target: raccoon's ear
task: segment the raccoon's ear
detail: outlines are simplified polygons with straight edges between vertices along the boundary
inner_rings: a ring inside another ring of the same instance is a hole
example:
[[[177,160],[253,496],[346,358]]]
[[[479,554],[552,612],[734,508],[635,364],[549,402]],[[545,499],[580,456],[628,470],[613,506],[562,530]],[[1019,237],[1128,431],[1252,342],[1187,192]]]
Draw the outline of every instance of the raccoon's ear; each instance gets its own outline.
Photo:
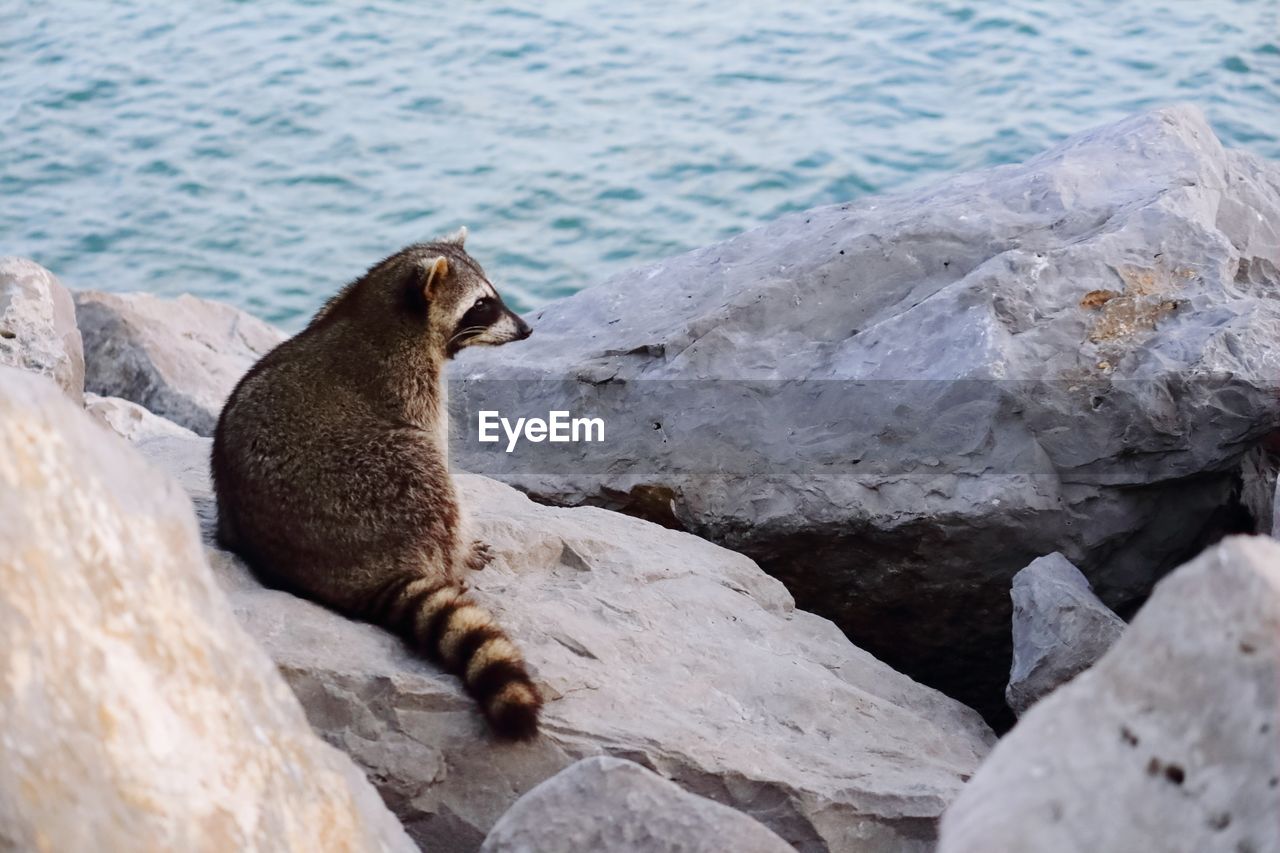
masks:
[[[439,292],[444,279],[448,275],[449,269],[448,261],[445,256],[438,256],[425,264],[426,272],[422,287],[423,293],[428,301],[433,300]]]
[[[463,247],[469,231],[465,225],[460,227],[454,232],[443,238],[443,242],[453,244],[459,247]]]

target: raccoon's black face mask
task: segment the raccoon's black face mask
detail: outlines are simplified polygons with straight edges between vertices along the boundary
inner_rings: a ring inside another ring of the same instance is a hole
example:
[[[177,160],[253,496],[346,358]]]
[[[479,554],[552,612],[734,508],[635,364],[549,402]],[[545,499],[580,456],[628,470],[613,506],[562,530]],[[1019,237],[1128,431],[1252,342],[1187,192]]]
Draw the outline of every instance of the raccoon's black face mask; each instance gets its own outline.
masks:
[[[430,244],[425,247],[422,278],[418,287],[427,313],[429,326],[445,341],[445,356],[451,358],[462,349],[471,346],[495,346],[529,337],[532,331],[526,322],[507,307],[479,265],[462,248],[465,230],[444,243]]]

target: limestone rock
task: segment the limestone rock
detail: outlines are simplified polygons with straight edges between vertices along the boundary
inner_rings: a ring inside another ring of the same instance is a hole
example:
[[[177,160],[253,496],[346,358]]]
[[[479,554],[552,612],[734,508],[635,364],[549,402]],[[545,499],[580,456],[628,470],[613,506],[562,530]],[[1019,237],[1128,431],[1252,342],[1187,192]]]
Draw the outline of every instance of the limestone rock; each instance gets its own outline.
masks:
[[[520,644],[548,698],[543,737],[529,745],[496,745],[456,680],[414,656],[391,635],[280,591],[263,589],[237,559],[211,548],[209,554],[242,623],[272,656],[298,695],[314,728],[361,763],[415,840],[437,849],[473,851],[517,797],[580,758],[604,753],[634,760],[690,791],[747,813],[801,850],[926,851],[934,844],[937,817],[989,749],[994,737],[973,711],[901,675],[854,646],[828,621],[796,609],[789,594],[748,559],[697,538],[606,510],[541,507],[502,483],[472,475],[458,476],[476,535],[492,545],[495,561],[470,577],[471,586]],[[203,518],[212,519],[207,440],[166,439],[144,445],[143,451],[185,481]]]
[[[1280,538],[1280,488],[1273,493],[1272,500],[1271,515],[1269,528],[1266,532],[1276,538]]]
[[[32,261],[16,257],[2,257],[0,261],[0,366],[15,367],[49,376],[77,403],[81,401],[84,390],[85,364],[80,332],[77,327],[74,306],[70,294],[52,273]]]
[[[834,620],[854,641],[894,666],[998,716],[1010,661],[1008,581],[1032,558],[1058,550],[1082,568],[1103,601],[1118,610],[1141,601],[1156,580],[1224,527],[1241,454],[1280,424],[1280,347],[1280,166],[1222,146],[1195,108],[1181,107],[1145,114],[1077,136],[1028,162],[960,175],[929,189],[802,212],[695,252],[626,273],[548,306],[530,318],[536,334],[517,345],[460,354],[452,374],[459,465],[506,481],[548,503],[611,507],[682,528],[747,554],[787,585],[799,604]],[[476,418],[482,408],[513,418],[561,410],[606,421],[605,442],[506,446],[477,442]]]
[[[202,435],[211,436],[222,406],[237,382],[252,365],[286,337],[283,332],[234,307],[185,295],[175,299],[164,299],[143,293],[120,294],[85,291],[75,294],[76,317],[85,342],[86,388],[96,394],[124,398]]]
[[[793,849],[761,824],[730,808],[690,793],[633,762],[609,757],[594,757],[579,761],[528,792],[496,823],[481,848],[482,853],[530,853],[555,850],[561,853],[792,853]]]
[[[1014,577],[1011,593],[1013,604],[1013,663],[1006,695],[1010,707],[1019,717],[1033,704],[1092,665],[1110,648],[1123,632],[1125,623],[1096,597],[1083,574],[1062,555],[1056,552],[1034,561]]]
[[[1277,478],[1280,468],[1280,435],[1272,434],[1267,436],[1261,444],[1253,448],[1242,457],[1239,471],[1240,491],[1238,502],[1242,512],[1240,529],[1232,532],[1271,535],[1280,535],[1280,528],[1277,524]]]
[[[66,400],[48,380],[0,367],[0,850],[413,850],[409,839],[350,760],[314,736],[295,698],[268,658],[237,624],[204,559],[189,499],[176,486]]]
[[[132,444],[136,445],[161,437],[195,438],[196,434],[190,430],[152,413],[138,404],[117,397],[104,397],[91,393],[85,393],[85,410],[95,419]]]
[[[194,505],[201,529],[212,531],[216,524],[216,507],[209,489],[208,459],[191,454],[195,446],[203,447],[207,457],[209,441],[201,439],[193,432],[153,413],[134,403],[118,398],[110,398],[86,393],[86,410],[93,418],[143,452],[148,459],[170,474],[189,493],[203,492],[205,498],[196,501]]]
[[[1157,850],[1172,853],[1280,850],[1280,712],[1280,544],[1266,537],[1238,537],[1224,541],[1162,581],[1112,650],[1096,665],[1031,708],[995,750],[943,819],[940,853],[986,853],[1005,850],[1038,853]]]

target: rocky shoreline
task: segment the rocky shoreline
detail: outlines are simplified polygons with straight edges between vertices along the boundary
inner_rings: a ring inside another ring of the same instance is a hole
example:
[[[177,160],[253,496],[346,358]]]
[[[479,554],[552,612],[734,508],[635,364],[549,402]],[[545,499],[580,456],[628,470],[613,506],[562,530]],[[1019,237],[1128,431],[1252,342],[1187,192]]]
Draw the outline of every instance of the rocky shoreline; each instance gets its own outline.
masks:
[[[494,745],[461,688],[384,632],[259,584],[238,559],[213,545],[207,438],[231,385],[284,334],[234,308],[193,298],[67,291],[49,271],[21,258],[0,260],[0,785],[0,846],[80,849],[89,837],[120,847],[141,830],[161,846],[314,849],[318,823],[324,849],[536,850],[550,825],[579,849],[744,851],[1263,850],[1279,845],[1280,546],[1266,537],[1230,538],[1170,572],[1226,532],[1270,533],[1276,466],[1264,442],[1280,425],[1280,167],[1221,147],[1197,112],[1179,107],[1078,136],[1026,164],[960,176],[931,191],[812,211],[601,285],[542,310],[528,343],[458,360],[452,384],[459,424],[501,379],[520,378],[522,401],[545,409],[570,396],[621,429],[607,448],[574,449],[554,463],[457,444],[458,479],[477,534],[496,556],[472,584],[521,644],[547,697],[545,735],[529,746]],[[797,406],[822,429],[770,433]],[[1021,721],[998,742],[987,722],[1006,725],[1005,690]],[[682,382],[745,382],[701,390],[694,406]]]

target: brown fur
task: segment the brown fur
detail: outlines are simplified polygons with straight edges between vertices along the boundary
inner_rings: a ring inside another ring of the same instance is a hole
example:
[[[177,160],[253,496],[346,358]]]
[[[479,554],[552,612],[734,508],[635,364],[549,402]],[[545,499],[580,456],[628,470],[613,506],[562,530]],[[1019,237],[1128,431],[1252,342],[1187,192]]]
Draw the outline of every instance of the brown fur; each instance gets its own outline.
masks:
[[[463,539],[461,513],[447,461],[446,405],[440,380],[446,360],[461,347],[474,344],[495,345],[528,336],[528,327],[506,307],[457,239],[410,247],[380,263],[325,304],[305,330],[263,357],[238,384],[222,412],[214,438],[212,467],[219,511],[218,534],[223,545],[240,553],[265,581],[313,599],[351,617],[383,625],[463,679],[497,735],[511,740],[535,737],[541,700],[517,649],[487,613],[463,591],[463,572],[486,559],[487,548]]]

